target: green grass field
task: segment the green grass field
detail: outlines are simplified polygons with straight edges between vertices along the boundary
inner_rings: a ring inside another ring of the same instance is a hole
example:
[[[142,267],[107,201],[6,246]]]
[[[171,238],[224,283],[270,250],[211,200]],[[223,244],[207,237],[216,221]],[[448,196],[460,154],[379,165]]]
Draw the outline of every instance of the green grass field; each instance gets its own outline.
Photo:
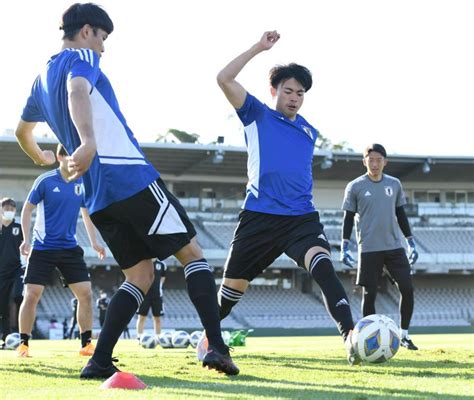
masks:
[[[236,347],[233,356],[241,371],[237,377],[228,377],[202,368],[196,359],[194,349],[160,349],[148,350],[139,348],[135,340],[120,340],[114,355],[119,358],[118,367],[124,371],[132,372],[149,385],[148,389],[140,391],[112,390],[100,390],[100,381],[81,381],[78,377],[79,370],[88,360],[77,355],[78,341],[30,341],[31,359],[18,359],[13,351],[0,351],[0,399],[99,399],[103,398],[124,399],[192,399],[197,398],[220,399],[378,399],[396,398],[401,399],[474,399],[474,334],[433,335],[415,335],[420,351],[414,352],[401,349],[393,360],[385,364],[350,367],[345,360],[345,354],[340,337],[248,337],[246,347]]]

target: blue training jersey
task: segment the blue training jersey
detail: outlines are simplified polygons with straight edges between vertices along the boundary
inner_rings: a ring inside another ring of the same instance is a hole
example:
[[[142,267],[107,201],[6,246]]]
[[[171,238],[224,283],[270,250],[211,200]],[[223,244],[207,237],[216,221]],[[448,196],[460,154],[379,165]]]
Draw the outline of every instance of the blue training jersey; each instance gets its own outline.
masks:
[[[242,207],[243,209],[265,213],[281,215],[301,215],[316,211],[312,199],[312,162],[315,143],[319,132],[298,114],[293,122],[281,113],[268,107],[253,96],[248,93],[242,107],[236,111],[244,126],[246,144],[248,152],[248,181],[245,200]]]
[[[47,122],[68,153],[72,154],[81,143],[76,129],[69,114],[68,101],[67,82],[76,77],[82,77],[88,80],[92,86],[90,97],[93,115],[93,126],[97,148],[97,153],[89,169],[83,178],[85,189],[86,206],[91,214],[102,209],[115,202],[128,198],[142,190],[159,177],[159,173],[146,159],[126,121],[120,110],[118,102],[110,82],[99,67],[99,56],[90,49],[65,49],[50,59],[45,68],[35,81],[21,118],[27,122]]]
[[[77,246],[76,231],[78,216],[81,207],[84,207],[84,192],[81,178],[73,182],[66,182],[58,169],[44,173],[39,176],[34,183],[27,199],[32,204],[37,206],[36,219],[33,231],[33,248],[36,250],[51,250],[72,248]]]

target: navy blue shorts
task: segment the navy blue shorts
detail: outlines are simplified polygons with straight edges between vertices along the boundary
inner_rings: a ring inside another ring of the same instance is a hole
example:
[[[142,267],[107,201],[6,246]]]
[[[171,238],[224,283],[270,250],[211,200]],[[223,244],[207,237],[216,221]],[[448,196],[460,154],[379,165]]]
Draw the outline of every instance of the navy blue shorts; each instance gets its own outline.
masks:
[[[394,281],[405,286],[410,285],[412,281],[411,270],[405,251],[402,247],[398,249],[372,252],[365,252],[361,253],[357,276],[356,284],[362,286],[377,286],[379,280],[385,267],[387,271]]]
[[[92,214],[91,218],[94,224],[100,232],[117,262],[122,269],[130,268],[142,260],[156,258],[163,260],[176,253],[186,245],[190,243],[196,232],[184,209],[176,198],[166,189],[165,185],[161,179],[157,179],[145,189],[129,198],[116,202],[101,210]]]
[[[309,249],[316,246],[323,247],[330,252],[330,245],[324,232],[323,226],[320,222],[318,211],[298,216],[286,216],[262,213],[245,210],[239,214],[239,223],[234,234],[230,250],[224,269],[224,277],[232,279],[243,279],[251,281],[259,275],[281,255],[285,254],[296,262],[300,267],[304,268],[304,257]]]
[[[36,284],[45,286],[52,282],[56,268],[58,269],[67,284],[71,284],[81,282],[90,281],[90,277],[84,259],[84,253],[81,247],[79,246],[69,249],[47,250],[37,250],[33,249],[28,259],[24,280],[24,284]]]

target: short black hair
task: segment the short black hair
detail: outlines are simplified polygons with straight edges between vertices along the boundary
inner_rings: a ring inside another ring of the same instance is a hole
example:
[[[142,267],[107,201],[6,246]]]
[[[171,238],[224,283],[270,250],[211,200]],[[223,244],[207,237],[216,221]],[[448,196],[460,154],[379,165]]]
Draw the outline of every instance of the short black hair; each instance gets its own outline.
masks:
[[[60,27],[64,32],[63,39],[73,40],[76,35],[84,25],[89,24],[91,27],[103,29],[108,35],[112,32],[114,28],[113,22],[105,10],[99,6],[93,3],[75,3],[68,8],[64,13],[62,17],[62,21]]]
[[[65,149],[62,144],[59,143],[57,146],[56,153],[57,156],[67,156],[69,155]]]
[[[374,143],[367,147],[364,152],[364,158],[368,156],[371,152],[376,152],[380,154],[385,158],[387,157],[387,154],[385,148],[380,144]]]
[[[6,197],[1,200],[1,207],[10,206],[16,208],[16,203],[12,198],[8,198]]]
[[[306,67],[299,65],[295,63],[291,63],[287,65],[278,65],[272,68],[269,73],[270,83],[272,87],[276,89],[281,82],[284,82],[292,78],[293,78],[301,84],[306,92],[308,92],[312,86],[312,75],[310,71]]]

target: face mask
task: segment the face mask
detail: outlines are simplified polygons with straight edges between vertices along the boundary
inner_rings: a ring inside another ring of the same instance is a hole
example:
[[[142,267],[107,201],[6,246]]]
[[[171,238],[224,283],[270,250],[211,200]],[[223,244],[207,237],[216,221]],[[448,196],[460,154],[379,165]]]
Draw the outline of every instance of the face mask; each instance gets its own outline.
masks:
[[[105,294],[101,294],[100,297],[103,299],[107,297],[108,296],[104,293]]]
[[[15,212],[13,211],[4,211],[3,214],[3,219],[7,221],[11,221],[13,220],[15,216]]]

